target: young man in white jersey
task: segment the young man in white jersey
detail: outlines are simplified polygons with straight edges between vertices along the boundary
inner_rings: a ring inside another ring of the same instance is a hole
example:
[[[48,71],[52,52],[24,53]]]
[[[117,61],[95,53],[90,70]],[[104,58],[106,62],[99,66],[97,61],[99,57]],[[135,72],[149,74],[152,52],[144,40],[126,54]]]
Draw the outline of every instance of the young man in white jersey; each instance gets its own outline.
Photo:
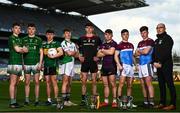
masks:
[[[71,40],[71,30],[69,29],[64,29],[63,31],[64,35],[64,39],[65,38],[61,44],[61,46],[64,52],[64,56],[63,57],[60,61],[61,65],[62,64],[61,68],[60,73],[63,74],[62,86],[61,93],[62,91],[62,96],[64,103],[65,106],[74,106],[78,105],[70,101],[71,84],[72,78],[74,75],[74,60],[75,60],[74,58],[77,52],[77,49],[75,43],[74,44]]]

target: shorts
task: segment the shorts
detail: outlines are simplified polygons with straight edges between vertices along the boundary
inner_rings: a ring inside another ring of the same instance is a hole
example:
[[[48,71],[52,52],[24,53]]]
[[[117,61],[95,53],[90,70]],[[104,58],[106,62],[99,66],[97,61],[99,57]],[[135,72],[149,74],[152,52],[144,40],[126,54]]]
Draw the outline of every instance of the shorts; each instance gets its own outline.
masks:
[[[98,71],[98,69],[97,62],[93,61],[86,61],[82,63],[81,66],[81,72],[87,72],[87,74],[90,70],[91,73],[97,73]]]
[[[14,65],[8,65],[7,72],[7,73],[12,74],[19,76],[23,75],[22,74],[23,69],[22,71],[22,65],[16,65],[12,64]]]
[[[120,76],[130,77],[134,77],[134,73],[133,66],[126,64],[122,64],[123,68],[123,69]]]
[[[139,78],[150,76],[153,76],[153,69],[152,64],[146,64],[144,65],[139,65]]]
[[[25,71],[24,69],[25,74],[30,74],[34,75],[41,72],[38,70],[38,64],[39,66],[38,62],[36,65],[25,65]]]
[[[49,75],[56,75],[57,74],[56,67],[44,67],[44,76]]]
[[[66,75],[72,77],[74,76],[74,60],[73,62],[69,62],[65,64],[62,64],[60,67],[60,71],[59,69],[60,73],[61,74]]]
[[[116,75],[117,72],[117,68],[116,67],[112,68],[103,68],[102,66],[101,72],[101,76],[105,76]]]

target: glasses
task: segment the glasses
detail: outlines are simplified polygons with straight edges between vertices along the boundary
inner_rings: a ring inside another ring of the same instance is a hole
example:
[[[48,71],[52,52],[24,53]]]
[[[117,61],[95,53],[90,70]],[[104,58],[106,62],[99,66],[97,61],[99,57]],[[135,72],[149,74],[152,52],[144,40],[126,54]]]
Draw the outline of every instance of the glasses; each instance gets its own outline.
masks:
[[[165,28],[163,27],[156,27],[156,29]]]

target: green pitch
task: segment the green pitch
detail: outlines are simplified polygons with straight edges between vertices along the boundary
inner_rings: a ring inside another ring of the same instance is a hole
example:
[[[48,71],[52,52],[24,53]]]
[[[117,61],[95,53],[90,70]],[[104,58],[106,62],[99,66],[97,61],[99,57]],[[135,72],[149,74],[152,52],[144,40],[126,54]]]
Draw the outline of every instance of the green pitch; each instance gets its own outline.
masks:
[[[62,110],[57,110],[56,107],[52,106],[43,106],[43,105],[35,107],[33,104],[34,102],[34,85],[35,84],[31,83],[31,90],[30,97],[31,105],[16,109],[13,109],[9,108],[9,83],[7,82],[2,82],[1,80],[0,85],[0,112],[6,112],[6,111],[10,112],[14,111],[15,112],[31,112],[29,111],[38,112],[56,112],[60,111],[69,112],[75,111],[76,112],[83,112],[92,111],[85,108],[79,106],[67,107],[66,107]],[[72,85],[71,101],[75,103],[79,104],[81,100],[81,83],[79,82],[73,82]],[[140,83],[134,83],[133,90],[134,103],[138,105],[141,105],[143,101],[143,97],[141,92],[141,88],[139,84]],[[22,82],[18,85],[17,102],[22,105],[23,105],[24,101],[24,83]],[[43,104],[46,100],[46,86],[45,82],[41,82],[40,87],[40,102]],[[116,108],[111,108],[111,105],[108,105],[110,106],[105,108],[105,107],[99,109],[94,111],[101,112],[118,112],[123,111]],[[180,83],[174,83],[176,84],[177,98],[177,109],[173,111],[180,111],[180,106],[179,108],[180,102]],[[149,109],[145,109],[139,106],[138,108],[132,109],[128,111],[133,112],[145,111],[146,112],[161,111],[163,110]],[[101,82],[99,82],[97,86],[98,90],[98,92],[100,95],[101,101],[103,101],[103,87]],[[155,91],[155,101],[157,104],[159,97],[159,89],[157,83],[154,83]],[[91,89],[91,84],[88,83],[87,88],[90,95]],[[59,91],[61,88],[61,82],[58,83],[59,87]],[[113,99],[109,98],[110,102]],[[169,95],[169,92],[167,92],[168,94]],[[169,96],[168,98],[169,101]]]

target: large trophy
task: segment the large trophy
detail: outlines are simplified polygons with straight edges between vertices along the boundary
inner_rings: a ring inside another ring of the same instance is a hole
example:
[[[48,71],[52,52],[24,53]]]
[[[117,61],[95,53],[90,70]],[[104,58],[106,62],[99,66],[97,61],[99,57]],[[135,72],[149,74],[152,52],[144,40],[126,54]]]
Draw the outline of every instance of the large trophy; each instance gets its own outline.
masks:
[[[64,108],[64,102],[62,98],[61,97],[57,97],[57,106],[56,104],[57,109],[61,110],[62,109]]]
[[[100,96],[98,95],[92,95],[90,98],[90,109],[95,110],[95,109],[99,109],[100,100]]]

